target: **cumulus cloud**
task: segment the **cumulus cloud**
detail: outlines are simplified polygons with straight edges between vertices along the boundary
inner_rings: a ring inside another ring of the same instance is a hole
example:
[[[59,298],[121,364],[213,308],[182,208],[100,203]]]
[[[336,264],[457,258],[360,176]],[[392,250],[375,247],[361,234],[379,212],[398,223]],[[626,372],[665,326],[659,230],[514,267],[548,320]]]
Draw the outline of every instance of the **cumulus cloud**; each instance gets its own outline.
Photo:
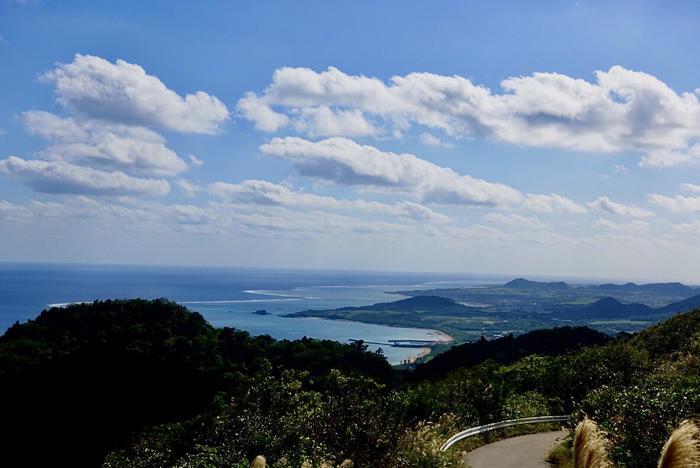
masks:
[[[290,123],[290,119],[286,115],[273,111],[269,105],[265,104],[265,100],[260,98],[253,93],[247,93],[237,104],[237,109],[244,117],[253,122],[256,129],[268,132],[274,132],[286,126]]]
[[[187,164],[174,151],[167,147],[164,139],[159,135],[145,128],[110,124],[93,120],[81,121],[71,118],[65,118],[43,111],[30,111],[23,114],[24,123],[28,132],[43,137],[52,144],[40,153],[48,159],[74,162],[79,161],[110,169],[126,169],[140,173],[161,176],[172,176],[187,170]]]
[[[696,212],[700,211],[700,196],[686,196],[680,195],[673,197],[666,196],[659,194],[651,194],[648,196],[649,202],[673,212],[678,213]]]
[[[406,201],[392,204],[359,199],[355,200],[341,199],[296,191],[286,186],[262,180],[247,180],[237,184],[218,182],[209,185],[209,192],[222,199],[239,203],[257,205],[293,207],[304,207],[320,209],[348,209],[374,213],[386,214],[408,219],[441,223],[450,221],[448,217],[420,204]]]
[[[640,218],[653,216],[653,213],[649,211],[634,205],[628,205],[616,202],[614,202],[607,197],[603,196],[598,198],[592,202],[588,203],[588,206],[593,209],[597,209],[616,216]]]
[[[700,105],[697,91],[678,93],[651,74],[614,66],[608,70],[595,72],[595,82],[556,73],[540,73],[503,79],[500,94],[461,76],[445,76],[428,73],[415,73],[392,77],[388,83],[373,77],[347,74],[333,67],[321,72],[305,68],[280,68],[274,72],[271,84],[259,94],[247,93],[238,103],[238,111],[260,130],[273,131],[289,126],[309,135],[324,135],[323,126],[304,117],[306,113],[322,109],[331,116],[350,112],[353,117],[345,122],[335,119],[333,135],[357,135],[357,122],[372,122],[373,129],[384,135],[398,135],[413,126],[439,130],[452,137],[477,136],[522,145],[584,151],[607,152],[635,151],[642,154],[641,165],[657,167],[673,166],[697,161],[700,157],[700,147],[694,143],[700,138]]]
[[[54,84],[58,102],[66,108],[84,117],[102,119],[123,124],[161,127],[180,132],[214,134],[229,116],[228,108],[217,98],[201,91],[183,97],[170,89],[155,76],[147,74],[141,66],[120,60],[113,63],[96,56],[76,54],[71,63],[59,64],[52,70],[42,75],[43,79]]]
[[[174,181],[175,184],[185,197],[194,197],[201,189],[201,187],[183,178],[180,178]]]
[[[0,172],[21,178],[36,191],[48,193],[81,194],[107,195],[116,196],[124,195],[141,196],[164,196],[170,191],[170,184],[166,181],[161,179],[139,178],[129,176],[121,172],[107,172],[87,167],[79,166],[61,161],[26,160],[13,156],[0,161]]]
[[[287,206],[313,206],[325,208],[334,208],[339,206],[340,202],[334,198],[295,191],[286,186],[262,180],[246,180],[239,184],[234,184],[222,182],[216,182],[209,185],[208,189],[210,193],[222,199],[256,205]]]
[[[490,182],[465,175],[461,175],[452,170],[419,158],[411,154],[400,154],[382,151],[372,146],[359,144],[346,138],[336,137],[314,142],[295,137],[274,138],[259,148],[264,154],[290,160],[300,174],[323,179],[347,185],[358,185],[384,190],[408,193],[426,203],[481,205],[506,205],[520,202],[523,196],[516,190],[504,184]]]
[[[527,194],[524,203],[526,208],[532,211],[543,213],[560,213],[579,214],[586,213],[587,211],[586,207],[566,197],[552,193],[550,194]]]
[[[302,109],[300,113],[294,121],[293,125],[297,132],[307,134],[313,137],[320,136],[366,136],[377,135],[379,132],[371,123],[366,120],[362,112],[358,110],[342,110],[332,109],[327,106],[321,106],[317,107]]]
[[[659,168],[667,168],[695,164],[700,160],[700,146],[695,144],[679,149],[663,148],[652,151],[644,156],[639,164],[644,167]]]
[[[700,195],[700,185],[689,183],[685,183],[681,185],[681,190],[691,193],[699,193]]]

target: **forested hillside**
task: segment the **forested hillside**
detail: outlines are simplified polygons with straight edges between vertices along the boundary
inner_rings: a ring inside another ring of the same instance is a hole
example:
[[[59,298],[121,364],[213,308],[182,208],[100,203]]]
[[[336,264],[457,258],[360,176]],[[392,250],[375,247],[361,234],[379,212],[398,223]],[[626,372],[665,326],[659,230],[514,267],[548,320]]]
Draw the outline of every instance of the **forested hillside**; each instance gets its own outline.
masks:
[[[255,455],[264,454],[273,467],[298,467],[307,460],[317,467],[323,460],[333,467],[350,458],[358,466],[420,467],[449,466],[458,458],[459,444],[447,455],[436,450],[450,434],[471,426],[509,418],[570,412],[576,421],[587,413],[609,433],[614,461],[628,466],[653,467],[663,442],[681,419],[700,411],[700,310],[681,314],[636,335],[624,335],[611,339],[586,328],[564,328],[463,345],[409,374],[392,369],[379,354],[366,352],[362,344],[346,345],[317,340],[279,341],[234,330],[212,328],[201,316],[171,302],[134,300],[98,302],[45,311],[33,321],[13,326],[0,340],[0,387],[2,394],[2,441],[4,462],[19,458],[21,466],[109,466],[113,467],[208,466],[248,466]]]

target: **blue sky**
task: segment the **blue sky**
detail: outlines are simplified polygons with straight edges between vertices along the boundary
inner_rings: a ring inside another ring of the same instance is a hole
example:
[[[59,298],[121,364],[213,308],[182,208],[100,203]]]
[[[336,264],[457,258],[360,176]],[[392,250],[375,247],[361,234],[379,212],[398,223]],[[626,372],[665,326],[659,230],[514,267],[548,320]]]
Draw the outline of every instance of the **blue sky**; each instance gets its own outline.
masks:
[[[695,2],[387,2],[72,2],[1,0],[0,21],[0,260],[53,261],[387,269],[664,279],[699,282],[700,232],[700,68],[696,63],[700,9]]]

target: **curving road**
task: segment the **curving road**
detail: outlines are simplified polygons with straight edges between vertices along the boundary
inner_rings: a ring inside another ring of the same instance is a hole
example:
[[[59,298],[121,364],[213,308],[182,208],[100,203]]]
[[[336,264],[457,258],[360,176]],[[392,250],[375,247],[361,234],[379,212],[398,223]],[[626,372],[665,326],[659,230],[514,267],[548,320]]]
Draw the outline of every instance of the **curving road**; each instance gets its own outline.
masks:
[[[473,468],[541,468],[551,466],[543,460],[548,451],[557,439],[567,434],[562,431],[532,434],[506,439],[480,447],[466,454],[465,459],[465,466]]]

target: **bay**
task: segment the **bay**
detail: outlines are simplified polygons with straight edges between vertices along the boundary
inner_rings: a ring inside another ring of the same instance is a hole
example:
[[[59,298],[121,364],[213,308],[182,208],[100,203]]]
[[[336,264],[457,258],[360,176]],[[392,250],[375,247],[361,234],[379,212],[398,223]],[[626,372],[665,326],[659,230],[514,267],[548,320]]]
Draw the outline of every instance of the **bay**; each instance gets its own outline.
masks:
[[[503,282],[503,277],[459,274],[361,271],[292,269],[203,267],[0,263],[0,330],[4,330],[16,321],[23,322],[37,316],[40,311],[51,306],[102,299],[133,298],[168,298],[199,312],[214,326],[227,326],[245,330],[254,335],[266,334],[278,339],[297,339],[304,336],[346,342],[351,339],[382,342],[392,339],[433,339],[436,332],[427,329],[392,327],[354,322],[326,320],[314,318],[286,318],[283,314],[310,309],[328,309],[349,306],[356,306],[396,300],[401,297],[385,292],[390,290],[465,286]],[[382,351],[392,364],[414,357],[419,350],[411,348],[392,348],[383,346]],[[253,313],[265,309],[266,315]]]

